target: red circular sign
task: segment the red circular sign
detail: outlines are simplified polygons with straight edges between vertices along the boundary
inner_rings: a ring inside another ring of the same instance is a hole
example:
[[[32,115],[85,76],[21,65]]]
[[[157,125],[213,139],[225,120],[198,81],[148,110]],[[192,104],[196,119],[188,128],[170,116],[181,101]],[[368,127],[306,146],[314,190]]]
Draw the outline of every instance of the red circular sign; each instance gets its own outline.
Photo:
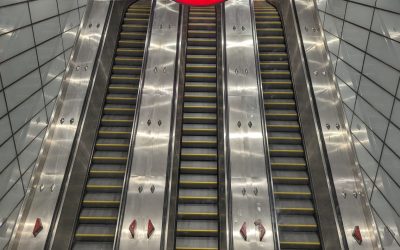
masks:
[[[187,5],[194,6],[205,6],[214,5],[222,2],[226,0],[175,0],[176,2]]]

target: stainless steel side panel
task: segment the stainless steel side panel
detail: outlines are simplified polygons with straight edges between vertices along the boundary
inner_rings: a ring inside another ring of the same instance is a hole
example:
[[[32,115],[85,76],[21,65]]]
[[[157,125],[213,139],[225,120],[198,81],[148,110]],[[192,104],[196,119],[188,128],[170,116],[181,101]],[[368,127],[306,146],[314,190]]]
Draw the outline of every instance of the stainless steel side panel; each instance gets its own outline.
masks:
[[[299,104],[299,110],[302,106],[313,106],[312,110],[316,112],[315,124],[304,124],[302,120],[307,120],[310,115],[299,113],[302,126],[309,126],[317,128],[318,139],[306,154],[320,154],[325,160],[321,166],[324,170],[327,182],[331,184],[331,194],[333,206],[337,213],[337,228],[340,233],[341,248],[348,249],[381,249],[379,238],[358,165],[347,122],[344,115],[341,99],[329,59],[321,25],[319,19],[316,4],[309,0],[288,0],[284,1],[270,0],[282,14],[292,16],[297,24],[295,29],[285,26],[286,37],[297,38],[297,47],[291,51],[291,66],[296,65],[295,71],[305,71],[305,81],[307,88],[301,95],[295,97],[304,100],[308,97],[307,103]],[[363,238],[362,243],[358,244],[352,235],[355,226],[359,226]],[[293,58],[293,52],[299,53],[299,57]],[[327,246],[323,246],[327,249],[339,249]],[[325,210],[331,204],[326,204]],[[299,87],[295,87],[296,94]]]
[[[163,235],[163,225],[164,202],[167,179],[167,169],[169,165],[169,152],[172,139],[170,135],[172,121],[172,112],[174,93],[175,67],[177,54],[178,38],[179,4],[172,1],[157,1],[154,13],[152,30],[141,102],[139,110],[139,117],[135,142],[133,149],[133,157],[131,161],[131,172],[128,182],[128,188],[125,200],[125,210],[123,215],[118,249],[160,249]],[[133,220],[137,221],[135,239],[130,235],[129,226]],[[150,238],[147,237],[147,227],[150,219],[155,228]]]
[[[56,105],[52,116],[53,118],[46,133],[45,139],[36,164],[33,177],[20,213],[18,219],[10,244],[10,249],[44,249],[47,242],[47,238],[55,212],[62,184],[77,131],[80,120],[85,99],[94,69],[95,60],[101,39],[110,3],[110,1],[100,0],[89,1],[84,19],[81,25],[77,42],[72,55],[73,55],[66,72]],[[32,232],[37,218],[41,219],[43,225],[43,229],[35,238]]]
[[[231,225],[232,249],[275,249],[275,244],[271,213],[270,194],[270,184],[267,172],[265,150],[264,146],[258,80],[256,72],[256,62],[252,28],[250,4],[248,0],[237,0],[225,2],[225,15],[226,75],[227,93],[226,116],[228,120],[227,128],[228,153],[227,160],[230,167],[231,213],[232,220]],[[267,231],[264,237],[260,242],[258,228],[254,223],[259,219]],[[247,241],[241,236],[240,231],[242,224],[246,222],[247,232]]]

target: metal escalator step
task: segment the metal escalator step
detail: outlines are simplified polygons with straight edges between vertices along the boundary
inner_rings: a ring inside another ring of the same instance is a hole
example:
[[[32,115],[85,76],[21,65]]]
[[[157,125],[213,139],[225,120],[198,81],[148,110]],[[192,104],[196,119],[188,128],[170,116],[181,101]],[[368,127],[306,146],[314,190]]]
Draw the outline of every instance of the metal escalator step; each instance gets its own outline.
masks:
[[[186,50],[189,55],[215,55],[216,53],[216,48],[213,46],[188,46]]]
[[[147,25],[128,24],[124,24],[122,25],[122,29],[123,31],[132,32],[136,32],[145,31],[146,33],[148,25],[147,27]]]
[[[93,164],[89,172],[90,177],[103,178],[123,178],[125,174],[125,165],[121,165],[105,164],[103,165],[99,164],[95,164],[94,166]]]
[[[264,79],[262,83],[263,84],[263,88],[264,90],[269,89],[282,89],[280,90],[288,89],[292,89],[293,85],[290,79],[273,79],[275,80],[268,79]]]
[[[196,92],[194,91],[201,92],[206,92],[204,91],[211,92],[215,92],[216,90],[216,86],[215,82],[186,82],[185,85],[185,91],[191,91]]]
[[[219,169],[215,166],[182,166],[181,164],[180,171],[183,174],[212,174],[216,175],[218,170]]]
[[[184,124],[182,130],[182,135],[201,135],[205,136],[210,135],[214,135],[214,137],[217,133],[217,129],[215,125],[205,124]]]
[[[195,82],[215,82],[217,77],[215,73],[194,73],[188,72],[185,74],[186,80],[186,81]]]
[[[296,111],[292,110],[267,110],[265,114],[267,120],[271,120],[288,121],[297,121],[298,119],[298,115]]]
[[[215,103],[203,102],[184,102],[184,106],[183,108],[184,112],[191,113],[215,113],[217,109],[217,107]]]
[[[143,10],[147,10],[146,9],[142,10],[144,9],[136,9],[136,11],[134,12],[127,12],[125,15],[126,17],[131,18],[136,17],[145,18],[149,18],[150,14],[150,9],[148,9],[148,12]],[[133,9],[131,10],[129,11],[131,11],[135,10]]]
[[[261,61],[281,61],[288,60],[288,56],[286,52],[262,52],[258,54],[260,55],[259,56]]]
[[[134,48],[117,48],[116,53],[116,55],[121,56],[138,57],[142,56],[144,52],[144,49]]]
[[[128,48],[143,49],[145,45],[144,41],[140,40],[124,39],[118,41],[118,46],[121,48]],[[126,31],[129,32],[133,32],[131,31]]]
[[[106,104],[103,110],[103,114],[108,115],[133,115],[135,112],[135,107],[132,105],[118,105]]]
[[[176,240],[176,245],[175,249],[178,250],[218,250],[218,239],[215,237],[177,237]]]
[[[262,70],[274,70],[274,73],[276,72],[275,70],[287,70],[289,69],[289,65],[287,61],[275,61],[269,60],[271,61],[261,62],[260,61],[260,66]]]
[[[190,23],[190,22],[197,23],[207,23],[209,25],[214,25],[215,27],[216,21],[216,17],[214,15],[210,16],[197,16],[189,15],[189,25]]]
[[[136,103],[136,96],[132,95],[133,96],[124,95],[126,96],[120,95],[113,95],[111,94],[106,97],[106,102],[109,104],[125,104],[132,105]]]
[[[123,21],[124,21],[124,24],[137,24],[146,25],[146,27],[148,23],[148,19],[143,17],[137,18],[139,17],[134,18],[136,17],[125,17]],[[121,34],[123,33],[125,32],[121,32]]]
[[[79,222],[85,224],[116,224],[118,216],[118,209],[110,208],[83,208],[79,216]]]
[[[188,38],[188,46],[201,46],[199,47],[206,46],[215,46],[216,44],[216,39],[214,38]]]
[[[132,57],[117,56],[115,59],[115,64],[120,65],[126,65],[137,66],[141,66],[143,61],[142,58]]]
[[[138,89],[137,85],[133,84],[110,84],[108,88],[108,89],[110,93],[119,94],[137,94],[135,93],[139,90]]]
[[[193,196],[187,195],[179,195],[178,199],[179,203],[186,204],[188,203],[193,204],[216,204],[218,199],[217,196],[199,196],[191,195]]]
[[[188,30],[188,36],[191,38],[208,38],[215,37],[216,35],[216,31],[214,30]],[[207,24],[205,24],[203,25],[207,27]]]
[[[282,133],[284,132],[270,132],[269,135],[268,140],[270,144],[301,144],[302,140],[301,135],[298,133],[288,132]]]
[[[272,109],[287,109],[285,110],[295,109],[296,107],[295,101],[290,99],[268,99],[264,101],[264,104],[265,108]]]
[[[217,57],[214,55],[192,54],[194,55],[187,55],[186,57],[186,61],[188,64],[187,66],[186,67],[187,71],[191,69],[189,68],[191,67],[193,68],[194,65],[192,64],[197,64],[198,67],[203,66],[200,64],[209,64],[209,66],[213,66],[215,70]],[[186,81],[189,81],[187,78]],[[215,71],[214,69],[214,73]]]
[[[217,159],[217,153],[216,149],[208,149],[186,148],[182,148],[181,153],[181,160],[185,160],[192,161],[190,160],[205,161],[216,161]]]
[[[116,193],[103,193],[89,192],[85,194],[85,195],[82,203],[83,207],[92,208],[118,208],[120,204],[120,194]]]
[[[189,22],[188,25],[189,30],[211,30],[215,31],[216,29],[216,24],[214,23],[209,23],[205,22],[199,23]],[[190,37],[192,37],[191,35]]]
[[[308,185],[297,185],[281,184],[277,184],[276,186],[275,184],[274,196],[278,199],[311,199],[312,195],[310,189]]]
[[[123,127],[113,128],[115,127],[101,127],[98,133],[98,137],[101,138],[118,138],[129,139],[131,134],[131,130],[129,128]]]
[[[276,200],[276,210],[277,210],[279,214],[292,215],[296,214],[299,215],[311,215],[315,213],[314,208],[311,200],[300,200],[292,199],[294,200],[286,199],[279,199],[281,200]]]
[[[216,148],[217,146],[217,138],[214,136],[192,136],[194,135],[187,136],[187,135],[182,137],[182,143],[181,141],[182,147],[191,148]]]
[[[114,74],[118,75],[119,74],[136,75],[139,75],[141,72],[141,67],[137,66],[133,66],[125,65],[124,66],[120,65],[114,65],[112,69],[113,73]]]
[[[92,159],[92,162],[98,164],[125,164],[127,160],[126,152],[124,156],[124,154],[109,155],[105,154],[97,154],[97,152],[96,151]]]
[[[256,25],[257,29],[262,28],[280,28],[282,27],[282,23],[279,21],[258,21]],[[276,41],[278,43],[282,43],[285,41],[281,38],[277,40],[273,40]],[[263,43],[268,43],[268,41],[272,42],[269,40],[262,40]]]
[[[77,229],[75,236],[75,239],[79,241],[113,241],[115,234],[115,225],[108,225],[106,224],[102,225],[80,224]]]
[[[217,120],[217,118],[215,113],[205,113],[207,114],[201,113],[184,113],[183,119],[184,123],[191,124],[216,124]]]
[[[113,84],[138,84],[140,79],[138,76],[134,75],[117,75],[113,74],[110,79],[110,82]],[[111,89],[111,86],[110,87]]]
[[[125,127],[131,127],[133,123],[133,118],[128,116],[115,117],[113,116],[103,116],[103,117],[101,120],[101,125],[105,126],[116,127],[114,126]]]
[[[321,244],[317,233],[315,232],[288,232],[282,231],[280,235],[280,243],[281,249],[321,249]]]
[[[120,34],[121,40],[130,40],[134,39],[139,42],[142,40],[144,44],[144,42],[146,38],[147,33],[145,32],[131,32],[127,31],[125,32],[121,32]],[[125,22],[127,20],[131,20],[131,18],[125,18]]]
[[[110,143],[104,142],[102,143],[96,143],[95,146],[96,150],[103,151],[128,151],[129,145],[128,143]]]
[[[270,144],[270,148],[269,150],[271,157],[279,156],[288,157],[300,157],[304,156],[304,150],[302,146],[303,145],[290,145],[274,144]]]
[[[306,162],[305,162],[304,158],[300,157],[296,158],[297,157],[289,157],[291,158],[285,157],[271,157],[271,166],[273,170],[296,170],[300,171],[301,170],[305,170],[306,166]]]
[[[265,79],[290,79],[290,72],[287,70],[262,70],[261,73],[262,78]]]
[[[185,91],[184,96],[184,101],[187,102],[213,102],[215,103],[217,99],[216,94],[215,92],[191,92]]]
[[[179,187],[182,188],[189,188],[198,189],[202,188],[204,189],[213,188],[217,188],[218,182],[216,181],[194,181],[184,180],[180,180],[179,183]]]
[[[113,247],[113,242],[94,242],[76,241],[78,242],[74,242],[72,249],[75,250],[99,250],[112,249]]]
[[[267,128],[269,132],[298,132],[300,131],[300,127],[297,121],[267,121]]]
[[[259,44],[258,47],[260,52],[282,52],[286,51],[286,46],[283,44]]]
[[[186,63],[186,71],[190,72],[201,73],[216,73],[216,65],[214,64],[201,64],[195,63],[197,64],[192,64],[188,63],[187,65]],[[201,60],[199,58],[200,56],[205,57],[204,55],[198,55],[193,55],[192,59],[195,56],[197,57],[197,60]],[[216,60],[211,57],[207,57],[209,58],[213,61],[211,62],[216,62],[214,61]]]

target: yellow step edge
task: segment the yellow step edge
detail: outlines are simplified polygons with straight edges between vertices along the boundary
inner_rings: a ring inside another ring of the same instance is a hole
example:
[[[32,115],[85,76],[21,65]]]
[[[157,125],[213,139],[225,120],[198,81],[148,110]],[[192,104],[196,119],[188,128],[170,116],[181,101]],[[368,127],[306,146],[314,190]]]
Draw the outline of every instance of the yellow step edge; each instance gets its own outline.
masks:
[[[139,67],[125,67],[117,66],[113,66],[113,70],[117,70],[115,69],[120,70],[141,70],[141,68]]]
[[[84,200],[83,203],[94,204],[98,203],[101,204],[118,204],[121,202],[119,201],[106,201],[90,200]]]
[[[144,44],[144,41],[142,40],[119,40],[119,43],[135,43]]]
[[[100,129],[99,134],[130,134],[130,132],[120,131],[109,131],[101,130]]]
[[[288,65],[288,62],[262,62],[259,64],[264,65],[262,64],[273,65]]]
[[[215,144],[218,142],[216,141],[182,141],[182,143],[186,143],[193,144],[197,143],[200,144]]]
[[[119,188],[117,189],[124,187],[121,185],[116,186],[118,185],[86,185],[87,188],[103,189],[114,189]]]
[[[215,167],[180,167],[181,170],[204,170],[202,171],[209,170],[216,170],[219,168]]]
[[[136,98],[134,97],[106,97],[107,100],[136,100]]]
[[[111,79],[115,79],[126,80],[138,80],[141,78],[137,77],[132,77],[118,76],[111,76]]]
[[[184,128],[183,131],[217,131],[217,129],[211,129],[213,128],[208,129],[204,128],[204,129],[188,128]]]
[[[101,143],[97,143],[96,146],[99,147],[127,147],[130,145],[128,144],[109,144]]]
[[[267,113],[266,116],[297,116],[297,113],[289,114],[290,113],[285,114],[281,113],[277,114],[278,113],[274,113],[270,114],[272,113]]]
[[[308,178],[306,177],[273,177],[273,180],[308,180]]]
[[[278,224],[279,227],[295,227],[310,228],[317,228],[317,225],[315,224]]]
[[[102,119],[102,122],[133,122],[133,120],[121,120],[107,119]]]
[[[214,118],[208,117],[184,117],[184,119],[198,119],[211,120],[215,120],[218,118],[214,117],[216,118],[212,117]]]
[[[136,87],[132,87],[118,86],[110,86],[109,89],[114,89],[129,90],[134,90],[138,88]]]
[[[316,246],[320,246],[320,242],[294,242],[284,241],[280,241],[281,246],[282,244],[285,245],[300,245],[304,246],[309,245]]]
[[[202,41],[216,41],[216,39],[214,38],[190,38],[187,40]]]
[[[210,96],[212,95],[208,96],[195,95],[191,95],[185,94],[184,97],[197,98],[211,98],[209,99],[214,98],[216,98],[216,96]]]
[[[216,66],[214,65],[187,65],[186,68],[216,68]]]
[[[213,185],[217,185],[218,183],[218,182],[202,181],[179,181],[180,184],[187,184],[202,185],[206,184]]]
[[[117,220],[118,217],[104,216],[106,217],[98,216],[80,216],[79,219],[82,220]]]
[[[133,111],[136,109],[132,108],[104,108],[104,110],[111,111]]]
[[[307,164],[299,163],[271,163],[272,166],[292,166],[305,167],[306,165]]]
[[[124,174],[125,172],[126,171],[120,170],[121,171],[117,170],[91,170],[90,173],[93,174]]]
[[[272,149],[269,151],[274,152],[289,152],[298,153],[302,153],[305,151],[303,150],[296,150],[292,149],[294,150],[284,149]]]
[[[266,100],[265,105],[295,105],[295,103],[287,102],[286,103],[280,102],[271,102],[267,101]]]
[[[137,60],[142,61],[142,58],[128,58],[116,57],[115,60],[118,61],[139,61]]]
[[[190,199],[194,200],[192,199],[203,200],[216,200],[218,199],[217,196],[208,196],[210,197],[204,196],[179,196],[178,199]]]
[[[290,91],[286,92],[273,92],[267,91],[265,92],[264,93],[264,94],[268,94],[273,95],[273,94],[278,95],[290,95],[294,94],[294,93]]]
[[[301,137],[275,137],[271,136],[270,138],[269,136],[269,139],[280,140],[301,140]]]
[[[144,50],[142,49],[136,49],[122,48],[117,48],[117,51],[126,51],[133,52],[131,51],[140,52],[144,52]]]
[[[187,105],[183,107],[186,109],[215,109],[218,107],[214,106],[191,106]]]
[[[207,232],[214,233],[218,232],[218,230],[212,229],[178,229],[175,231],[180,232],[205,232],[205,233]]]
[[[288,81],[287,82],[283,81],[279,82],[278,81],[276,82],[265,82],[262,84],[267,84],[265,85],[272,84],[283,84],[281,85],[286,84],[292,84],[292,82]]]
[[[274,191],[274,194],[287,195],[306,195],[308,196],[312,194],[309,192],[288,192]]]
[[[263,71],[260,73],[264,74],[268,74],[281,75],[290,75],[290,72],[288,71]]]
[[[116,235],[112,234],[82,234],[79,233],[75,234],[75,237],[97,237],[95,238],[102,237],[113,237]]]
[[[312,208],[277,208],[277,210],[290,211],[299,211],[314,212],[314,209]]]
[[[182,153],[181,156],[206,156],[213,157],[217,157],[217,154],[188,154]]]
[[[272,125],[267,125],[267,127],[271,127],[284,128],[299,128],[299,126],[297,125],[274,125],[270,124]]]
[[[190,247],[175,247],[175,250],[218,250],[218,248],[206,248]]]
[[[197,215],[202,216],[213,215],[217,216],[219,214],[215,212],[178,212],[178,215]]]

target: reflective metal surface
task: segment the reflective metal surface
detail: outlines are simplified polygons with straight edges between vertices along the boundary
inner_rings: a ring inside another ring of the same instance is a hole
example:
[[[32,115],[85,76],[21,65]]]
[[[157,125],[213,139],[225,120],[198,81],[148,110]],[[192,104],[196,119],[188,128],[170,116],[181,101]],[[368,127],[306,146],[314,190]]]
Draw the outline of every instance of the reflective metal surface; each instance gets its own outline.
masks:
[[[250,4],[247,0],[225,2],[225,23],[226,67],[227,103],[226,107],[228,152],[227,161],[230,167],[231,213],[231,235],[232,239],[231,247],[235,249],[275,249],[275,243],[273,229],[270,196],[270,184],[267,172],[265,151],[261,118],[258,79],[256,72],[256,64]],[[267,232],[260,242],[260,232],[254,223],[261,222]],[[247,239],[241,235],[240,231],[244,223],[246,223]]]
[[[173,101],[176,57],[178,32],[179,5],[172,1],[157,1],[154,13],[152,30],[141,102],[139,109],[139,118],[131,163],[131,172],[129,177],[122,221],[119,243],[115,248],[122,249],[160,249],[163,236],[163,220],[165,192],[167,181],[167,171],[169,164],[170,136]],[[133,220],[137,221],[136,233],[134,239],[131,235],[129,227]],[[156,230],[148,238],[148,223],[150,219]]]
[[[55,212],[65,174],[75,138],[81,121],[82,110],[92,75],[94,71],[94,65],[99,46],[101,40],[105,22],[110,3],[109,1],[89,1],[84,18],[81,25],[77,41],[72,58],[67,69],[53,115],[53,119],[46,134],[39,158],[36,164],[33,177],[17,222],[10,244],[10,249],[44,249],[47,243],[47,238]],[[43,225],[43,229],[35,238],[32,232],[37,217],[41,219]]]
[[[322,230],[323,245],[325,249],[381,249],[375,225],[364,187],[360,171],[351,141],[347,123],[344,117],[342,104],[327,53],[327,47],[324,41],[321,25],[318,18],[317,8],[314,1],[298,0],[279,1],[271,0],[273,4],[277,6],[284,19],[285,25],[285,32],[288,39],[291,61],[291,66],[294,73],[294,77],[297,82],[302,81],[308,85],[301,87],[299,82],[295,87],[296,97],[299,101],[300,120],[305,129],[303,129],[306,145],[308,145],[307,156],[313,165],[310,174],[314,176],[312,186],[320,191],[316,196],[317,210]],[[352,236],[355,226],[359,226],[363,240],[360,245]],[[337,218],[324,217],[324,213],[333,214],[336,210]],[[305,78],[301,76],[301,71],[305,72]],[[325,181],[321,179],[323,175],[327,176]],[[322,202],[332,199],[332,203]],[[339,231],[338,235],[332,232]],[[321,156],[323,160],[319,160]]]

